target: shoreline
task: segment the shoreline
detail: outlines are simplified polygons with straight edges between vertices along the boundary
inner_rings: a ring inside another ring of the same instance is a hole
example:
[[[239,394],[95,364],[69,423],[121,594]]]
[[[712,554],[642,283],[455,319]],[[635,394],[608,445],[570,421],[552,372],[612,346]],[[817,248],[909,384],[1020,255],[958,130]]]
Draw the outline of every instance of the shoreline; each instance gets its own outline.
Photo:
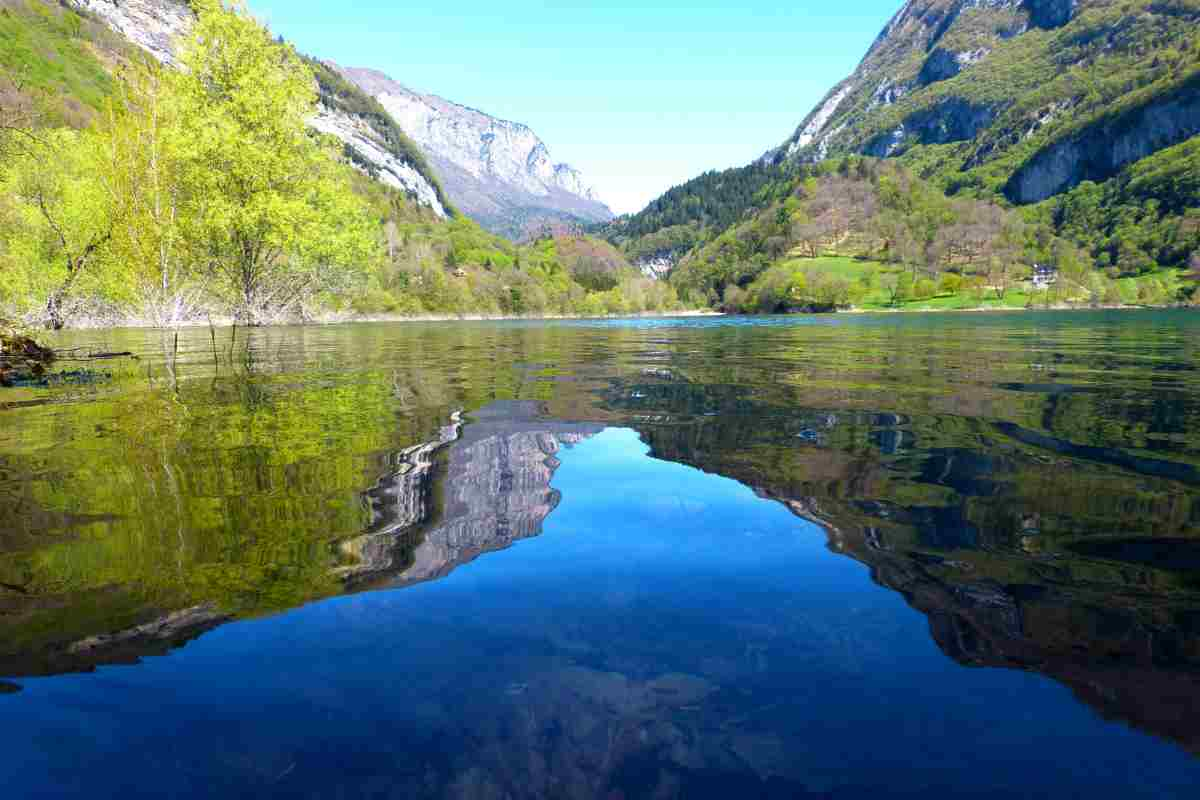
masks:
[[[352,324],[527,321],[529,322],[552,321],[641,319],[664,318],[694,318],[727,316],[722,312],[711,310],[684,310],[680,311],[648,312],[600,316],[559,314],[549,315],[434,314],[415,316],[388,314],[354,315],[326,314],[312,319],[274,322],[261,325],[239,327],[263,328]],[[235,325],[232,317],[216,317],[209,319],[196,319],[183,321],[172,327],[161,327],[148,320],[133,318],[110,322],[86,319],[66,327],[64,331],[94,331],[128,329],[165,331],[213,327],[227,328]]]
[[[1188,310],[1198,308],[1184,304],[1156,305],[1131,305],[1127,304],[1115,305],[1110,304],[1100,305],[1075,305],[1058,304],[1050,306],[1016,307],[982,306],[959,308],[933,308],[911,309],[901,308],[853,309],[836,312],[847,314],[916,314],[943,313],[1028,313],[1047,312],[1128,311],[1169,310]]]
[[[1163,305],[1071,305],[1059,304],[1047,307],[1011,307],[983,306],[960,308],[854,308],[822,313],[789,312],[773,314],[734,314],[708,309],[598,316],[565,314],[541,315],[434,314],[415,316],[388,314],[356,315],[326,314],[313,319],[278,322],[248,327],[261,328],[363,324],[409,324],[463,322],[523,322],[635,320],[640,319],[690,319],[745,316],[749,318],[812,317],[845,315],[946,314],[1070,312],[1177,310],[1200,310],[1200,307],[1179,304]],[[87,319],[66,327],[65,331],[143,330],[188,330],[211,327],[228,328],[235,324],[231,317],[183,321],[174,327],[159,327],[147,319],[129,319],[112,322]]]

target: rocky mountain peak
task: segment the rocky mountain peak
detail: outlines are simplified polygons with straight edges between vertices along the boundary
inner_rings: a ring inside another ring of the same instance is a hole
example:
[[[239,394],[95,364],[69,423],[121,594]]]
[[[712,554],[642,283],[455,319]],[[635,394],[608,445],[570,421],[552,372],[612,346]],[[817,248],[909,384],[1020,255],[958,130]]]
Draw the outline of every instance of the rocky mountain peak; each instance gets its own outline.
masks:
[[[908,0],[886,25],[853,75],[835,87],[807,117],[785,145],[767,154],[768,159],[799,154],[802,158],[819,160],[836,148],[836,143],[864,114],[896,104],[916,91],[956,77],[966,69],[985,61],[998,45],[1033,30],[1059,28],[1069,23],[1080,9],[1078,0]],[[885,156],[908,132],[897,129],[890,140],[882,139],[863,151]],[[957,126],[955,134],[967,129],[970,138],[970,124]]]
[[[435,95],[414,90],[376,70],[359,68],[338,68],[341,73],[382,105],[406,133],[426,152],[442,180],[451,200],[465,212],[497,233],[519,236],[532,225],[561,220],[591,222],[606,221],[613,216],[578,170],[566,164],[555,163],[546,144],[526,125],[501,119]]]
[[[1014,203],[1039,203],[1087,182],[1100,183],[1113,179],[1142,160],[1200,135],[1200,64],[1194,56],[1194,36],[1200,21],[1200,6],[1192,0],[1131,0],[1119,4],[1106,0],[909,0],[884,28],[855,72],[831,91],[784,144],[764,157],[769,163],[787,159],[811,161],[847,154],[906,159],[927,175],[939,175],[951,187],[969,186],[1003,193]]]

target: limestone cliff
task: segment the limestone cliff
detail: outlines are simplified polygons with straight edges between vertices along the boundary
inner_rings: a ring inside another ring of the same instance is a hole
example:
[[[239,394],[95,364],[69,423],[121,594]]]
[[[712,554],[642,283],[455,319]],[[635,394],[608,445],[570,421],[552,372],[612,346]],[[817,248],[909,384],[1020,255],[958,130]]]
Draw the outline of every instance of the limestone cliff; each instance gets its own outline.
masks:
[[[414,92],[381,72],[357,68],[341,68],[340,72],[381,103],[409,137],[420,145],[432,162],[454,204],[494,232],[515,237],[544,222],[562,221],[601,222],[613,216],[576,168],[554,162],[545,143],[526,125],[503,120],[433,95]]]

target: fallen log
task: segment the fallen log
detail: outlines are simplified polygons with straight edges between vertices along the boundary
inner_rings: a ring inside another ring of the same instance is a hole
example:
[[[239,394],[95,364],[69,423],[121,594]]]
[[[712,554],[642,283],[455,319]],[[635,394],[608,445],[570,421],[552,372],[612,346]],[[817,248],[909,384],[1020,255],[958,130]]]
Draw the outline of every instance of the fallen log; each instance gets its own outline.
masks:
[[[15,326],[0,320],[0,385],[10,386],[19,381],[39,379],[45,375],[47,369],[56,359],[56,353],[51,349],[40,345],[31,338],[18,332]]]

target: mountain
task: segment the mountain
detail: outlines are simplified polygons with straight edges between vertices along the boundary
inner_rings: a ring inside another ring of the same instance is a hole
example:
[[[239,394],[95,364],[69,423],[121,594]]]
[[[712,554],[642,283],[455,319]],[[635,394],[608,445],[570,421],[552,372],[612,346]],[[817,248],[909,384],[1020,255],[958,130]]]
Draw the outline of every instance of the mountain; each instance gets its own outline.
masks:
[[[1113,179],[1139,161],[1200,135],[1200,47],[1195,37],[1200,21],[1200,1],[1188,0],[909,0],[883,30],[854,74],[834,87],[782,146],[767,154],[766,160],[820,160],[832,155],[858,154],[903,159],[950,191],[997,192],[1015,204],[1039,203],[1089,181],[1100,183]]]
[[[350,159],[382,183],[401,191],[442,218],[449,214],[449,207],[436,176],[426,163],[420,151],[374,101],[321,65],[309,60],[318,79],[321,101],[321,111],[311,122],[313,128],[342,140]],[[187,0],[67,0],[68,4],[92,19],[100,21],[166,65],[178,66],[175,49],[180,37],[190,29],[195,17]]]
[[[1079,248],[1106,280],[1151,276],[1163,269],[1200,265],[1200,0],[908,0],[879,35],[852,76],[835,85],[782,144],[754,163],[722,172],[708,172],[664,194],[640,212],[595,229],[639,264],[671,269],[727,234],[736,238],[742,266],[734,277],[743,287],[779,258],[752,237],[753,229],[770,227],[770,237],[791,254],[796,243],[797,227],[811,227],[825,212],[815,207],[810,185],[815,172],[858,170],[853,159],[888,160],[906,170],[903,184],[924,181],[935,191],[958,200],[1018,208],[1031,242],[1027,256],[1043,264],[1055,252]],[[904,258],[932,273],[951,266],[936,263],[936,251]],[[944,231],[971,225],[956,206],[940,223]],[[1056,236],[1071,247],[1044,247]],[[836,208],[844,204],[826,198],[815,203]]]
[[[515,239],[542,231],[545,227],[607,221],[613,216],[577,170],[567,165],[554,163],[545,144],[527,126],[502,120],[432,95],[413,92],[379,72],[363,69],[345,69],[309,58],[309,64],[318,78],[322,111],[312,122],[313,128],[341,139],[351,160],[380,182],[399,190],[444,218],[456,207],[492,231]],[[194,17],[186,0],[66,0],[71,6],[100,21],[165,64],[177,66],[174,44],[189,28]]]
[[[568,165],[554,163],[544,142],[526,125],[502,120],[433,95],[414,92],[379,71],[357,68],[338,68],[342,74],[381,104],[409,137],[418,143],[428,155],[454,204],[491,231],[515,238],[534,232],[548,222],[604,222],[614,217],[577,170]]]

